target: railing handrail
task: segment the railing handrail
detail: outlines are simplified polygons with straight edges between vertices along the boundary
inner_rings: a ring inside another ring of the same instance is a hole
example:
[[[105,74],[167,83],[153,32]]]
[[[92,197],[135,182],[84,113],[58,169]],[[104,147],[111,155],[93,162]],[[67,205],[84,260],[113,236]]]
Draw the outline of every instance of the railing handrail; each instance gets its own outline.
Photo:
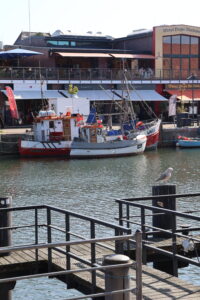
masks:
[[[32,205],[30,206],[13,207],[7,208],[0,208],[0,212],[3,211],[11,212],[14,211],[26,210],[45,209],[49,209],[52,211],[59,212],[63,214],[68,214],[68,215],[82,219],[82,220],[91,221],[95,222],[96,224],[103,225],[110,228],[114,229],[118,229],[128,233],[131,231],[126,228],[117,224],[110,223],[106,221],[102,221],[102,220],[84,215],[68,210],[60,208],[55,207],[50,205],[38,205],[34,206]]]
[[[0,253],[12,252],[29,250],[42,249],[49,248],[53,248],[67,246],[72,246],[82,244],[92,244],[109,241],[114,241],[118,240],[120,241],[124,240],[128,240],[133,237],[130,233],[129,235],[121,235],[111,237],[103,238],[98,238],[82,240],[69,241],[53,243],[31,244],[33,245],[29,246],[31,245],[24,245],[8,247],[0,247]]]

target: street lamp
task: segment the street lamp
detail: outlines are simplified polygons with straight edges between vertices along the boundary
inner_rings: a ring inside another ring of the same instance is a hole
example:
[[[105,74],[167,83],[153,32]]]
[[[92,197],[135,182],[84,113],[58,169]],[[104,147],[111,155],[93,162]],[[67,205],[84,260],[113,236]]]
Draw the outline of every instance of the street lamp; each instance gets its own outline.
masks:
[[[195,75],[193,73],[186,79],[191,80],[192,80],[192,116],[194,120],[194,80],[197,79]]]

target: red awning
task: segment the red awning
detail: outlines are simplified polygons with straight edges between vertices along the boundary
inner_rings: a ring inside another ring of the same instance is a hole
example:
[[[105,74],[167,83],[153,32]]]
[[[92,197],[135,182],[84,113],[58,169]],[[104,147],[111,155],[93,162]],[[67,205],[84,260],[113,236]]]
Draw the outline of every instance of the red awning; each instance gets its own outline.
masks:
[[[152,55],[138,54],[115,54],[111,53],[110,55],[113,57],[118,58],[125,58],[140,59],[154,59],[156,58]]]
[[[57,54],[63,57],[112,57],[108,54],[104,53],[76,53],[60,52],[55,52],[55,54]]]
[[[200,90],[194,89],[193,91],[191,90],[167,90],[168,93],[172,95],[177,95],[177,99],[178,98],[183,101],[192,101],[192,100],[196,101],[200,101]]]
[[[156,58],[152,55],[132,54],[125,54],[105,53],[81,53],[63,52],[55,52],[55,54],[56,54],[63,57],[107,57],[112,58],[110,57],[118,58],[122,58],[139,59],[154,59]]]

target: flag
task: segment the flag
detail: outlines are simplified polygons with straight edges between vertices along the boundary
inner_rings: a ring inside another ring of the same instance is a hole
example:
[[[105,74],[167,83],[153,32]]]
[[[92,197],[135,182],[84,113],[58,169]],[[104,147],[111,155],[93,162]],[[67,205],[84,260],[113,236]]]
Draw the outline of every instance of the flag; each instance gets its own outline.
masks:
[[[19,116],[17,107],[16,102],[13,91],[8,85],[6,88],[6,91],[7,95],[10,108],[10,110],[12,118],[17,119],[19,119]]]
[[[172,95],[169,99],[169,109],[168,116],[175,116],[176,114],[176,107],[177,95]]]

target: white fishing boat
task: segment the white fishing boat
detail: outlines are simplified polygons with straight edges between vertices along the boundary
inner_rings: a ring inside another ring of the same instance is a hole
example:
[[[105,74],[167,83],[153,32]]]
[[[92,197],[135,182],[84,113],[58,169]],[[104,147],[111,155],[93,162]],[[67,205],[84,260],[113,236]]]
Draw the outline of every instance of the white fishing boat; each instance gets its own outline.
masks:
[[[116,157],[129,156],[143,153],[145,149],[146,143],[146,135],[139,135],[134,138],[129,140],[127,139],[123,139],[123,136],[121,135],[111,137],[107,135],[107,131],[102,129],[102,125],[97,123],[98,124],[86,125],[81,127],[79,133],[79,138],[74,139],[71,145],[70,157],[75,158],[93,158],[112,157]]]
[[[26,157],[37,157],[60,156],[70,157],[71,144],[74,137],[78,135],[78,128],[76,125],[80,118],[80,115],[76,115],[74,116],[69,113],[61,116],[57,116],[54,111],[50,110],[46,111],[40,111],[38,116],[35,119],[33,125],[33,131],[26,135],[24,139],[19,139],[19,152],[21,156]]]

